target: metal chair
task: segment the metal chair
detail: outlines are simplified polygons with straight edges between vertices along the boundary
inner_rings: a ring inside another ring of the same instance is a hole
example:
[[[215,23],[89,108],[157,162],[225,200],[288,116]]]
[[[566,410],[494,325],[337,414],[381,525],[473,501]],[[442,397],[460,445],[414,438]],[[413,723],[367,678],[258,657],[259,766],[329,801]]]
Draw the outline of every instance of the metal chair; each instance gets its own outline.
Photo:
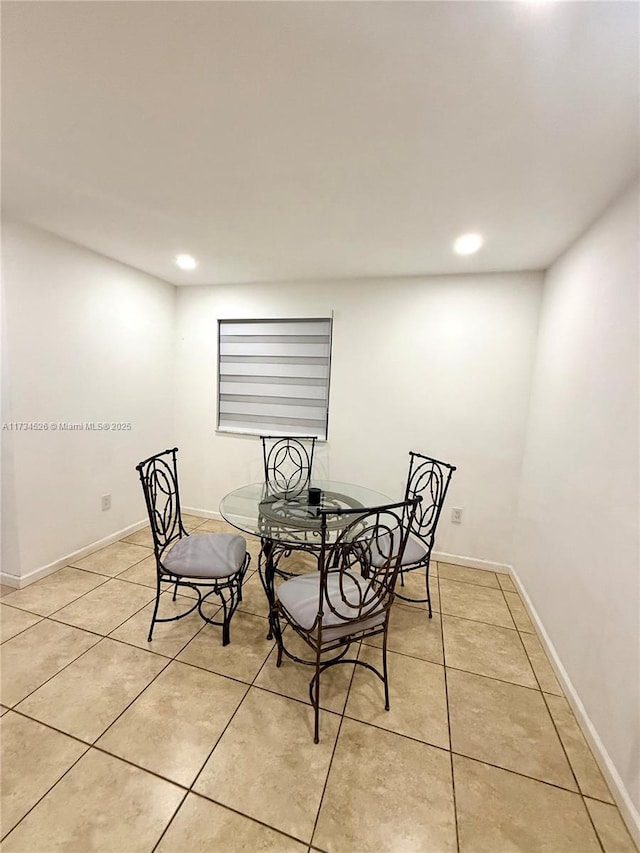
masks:
[[[264,470],[265,480],[269,490],[284,497],[292,497],[299,494],[308,487],[311,479],[316,436],[286,437],[270,436],[262,435],[261,439],[263,447]]]
[[[314,436],[300,436],[296,437],[260,435],[262,443],[265,484],[268,497],[279,497],[289,500],[302,496],[309,486],[311,481],[315,444],[318,439]],[[271,559],[277,568],[282,557],[291,557],[291,548],[278,544],[271,540],[267,528],[263,537],[258,567],[259,575],[266,590],[264,575],[264,563],[266,559]],[[276,569],[281,576],[289,576],[285,571]],[[311,548],[312,552],[318,548]]]
[[[385,708],[389,710],[387,655],[387,630],[397,575],[409,532],[420,498],[368,509],[320,510],[321,547],[318,572],[291,577],[277,588],[273,625],[278,647],[277,666],[281,666],[283,653],[295,661],[313,667],[314,673],[309,685],[310,701],[314,708],[314,743],[319,742],[320,676],[326,669],[339,663],[351,663],[365,667],[379,677],[384,684]],[[352,643],[377,634],[382,634],[382,671],[361,660],[346,657]],[[283,621],[307,644],[313,653],[310,660],[304,660],[287,649],[283,641]]]
[[[177,447],[149,457],[136,466],[142,486],[153,536],[157,571],[156,599],[148,637],[151,642],[155,623],[172,621],[185,617],[197,609],[201,617],[208,623],[222,626],[222,640],[224,646],[230,642],[230,622],[237,605],[242,599],[242,584],[250,559],[244,538],[230,533],[205,533],[189,536],[182,523],[178,483],[177,462]],[[163,583],[173,586],[173,601],[180,587],[187,587],[197,593],[197,599],[191,608],[175,616],[161,618],[157,616]],[[201,608],[214,595],[220,599],[224,615],[222,621],[207,617]]]
[[[432,619],[432,612],[429,583],[429,571],[431,555],[435,540],[436,529],[452,475],[457,467],[410,450],[410,463],[405,492],[405,501],[419,496],[423,497],[420,505],[412,520],[406,517],[404,522],[408,527],[409,533],[400,568],[400,587],[404,589],[404,574],[423,568],[425,572],[426,598],[414,598],[404,595],[399,590],[396,594],[399,599],[415,602],[426,602],[428,606],[428,616]]]

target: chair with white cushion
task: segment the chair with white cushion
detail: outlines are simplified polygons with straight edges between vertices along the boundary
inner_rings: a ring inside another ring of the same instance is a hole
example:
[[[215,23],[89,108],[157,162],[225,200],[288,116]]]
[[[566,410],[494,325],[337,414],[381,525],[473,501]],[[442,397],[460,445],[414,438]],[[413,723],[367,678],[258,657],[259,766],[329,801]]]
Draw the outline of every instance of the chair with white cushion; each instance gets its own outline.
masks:
[[[152,640],[155,623],[173,621],[184,617],[196,610],[206,622],[222,626],[223,646],[230,642],[230,621],[242,596],[242,585],[250,559],[243,536],[230,533],[205,533],[189,535],[182,523],[177,470],[177,447],[149,457],[136,466],[142,485],[153,537],[157,571],[156,599],[148,639]],[[197,598],[192,606],[180,614],[164,618],[157,617],[163,583],[173,587],[173,601],[179,589],[184,587],[196,592]],[[223,618],[219,621],[204,614],[202,607],[215,595],[222,606]]]
[[[388,672],[386,651],[389,616],[400,564],[410,528],[402,523],[405,518],[411,523],[420,499],[416,499],[374,508],[339,510],[319,510],[321,547],[318,572],[291,577],[277,588],[274,627],[278,649],[277,666],[281,666],[283,653],[293,660],[313,668],[313,675],[309,684],[310,698],[315,713],[314,742],[319,742],[320,677],[325,670],[338,663],[350,663],[365,667],[379,677],[384,684],[385,708],[389,710]],[[377,634],[382,635],[382,671],[355,656],[347,657],[351,644]],[[283,639],[283,625],[291,628],[311,649],[310,660],[303,659],[287,649]]]
[[[266,496],[267,501],[280,498],[289,501],[305,498],[311,482],[315,445],[317,440],[316,436],[281,436],[261,435]],[[271,523],[265,520],[261,537],[262,543],[258,568],[260,577],[264,585],[264,563],[267,557],[277,566],[282,558],[291,556],[291,548],[278,544],[270,534]],[[280,576],[290,576],[286,571],[278,569]]]
[[[429,619],[432,615],[429,581],[429,573],[431,554],[434,546],[436,530],[451,478],[457,467],[410,450],[410,463],[405,492],[405,500],[410,500],[418,496],[422,498],[420,505],[412,520],[405,518],[404,524],[409,528],[409,534],[400,567],[400,582],[397,597],[402,600],[427,603]],[[426,597],[415,598],[404,594],[405,574],[421,569],[425,571]]]

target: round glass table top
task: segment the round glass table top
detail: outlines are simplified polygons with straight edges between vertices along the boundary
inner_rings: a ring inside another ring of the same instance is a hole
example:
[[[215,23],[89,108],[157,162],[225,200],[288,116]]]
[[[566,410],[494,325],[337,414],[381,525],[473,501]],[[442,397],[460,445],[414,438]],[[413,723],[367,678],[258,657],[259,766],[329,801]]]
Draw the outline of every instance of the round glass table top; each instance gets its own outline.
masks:
[[[285,544],[309,546],[320,542],[320,509],[358,509],[386,505],[394,501],[386,495],[362,486],[335,481],[313,479],[303,490],[289,494],[276,491],[262,482],[243,486],[227,494],[220,503],[220,512],[224,519],[237,528],[245,532]],[[328,516],[328,530],[339,530],[354,517]],[[321,489],[320,505],[309,504],[309,487]]]

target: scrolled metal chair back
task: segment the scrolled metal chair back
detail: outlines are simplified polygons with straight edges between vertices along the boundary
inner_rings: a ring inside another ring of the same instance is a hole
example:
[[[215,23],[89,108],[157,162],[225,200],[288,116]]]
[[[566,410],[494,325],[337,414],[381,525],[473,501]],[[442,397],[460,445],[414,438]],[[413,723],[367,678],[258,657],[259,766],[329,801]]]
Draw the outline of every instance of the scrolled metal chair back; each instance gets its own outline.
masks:
[[[156,555],[160,556],[170,543],[187,534],[182,524],[178,484],[177,465],[177,448],[173,448],[148,458],[136,466],[141,481],[153,536]]]
[[[411,531],[420,537],[425,544],[432,548],[439,518],[453,472],[456,470],[456,466],[426,456],[422,454],[410,451],[410,464],[405,493],[406,501],[421,495],[422,500],[411,522],[406,516],[405,522]]]
[[[265,482],[270,491],[288,496],[293,496],[299,494],[308,487],[311,478],[316,437],[312,436],[308,437],[304,436],[296,438],[290,437],[261,436],[263,447],[264,468]]]
[[[321,537],[322,545],[320,561],[321,580],[320,587],[320,610],[326,614],[330,612],[340,621],[359,621],[390,607],[393,600],[394,589],[409,532],[405,519],[412,521],[421,499],[417,497],[410,500],[366,510],[322,510]],[[340,515],[354,517],[340,532],[334,542],[330,541],[331,532],[328,518]],[[328,586],[330,576],[335,580],[330,591]]]

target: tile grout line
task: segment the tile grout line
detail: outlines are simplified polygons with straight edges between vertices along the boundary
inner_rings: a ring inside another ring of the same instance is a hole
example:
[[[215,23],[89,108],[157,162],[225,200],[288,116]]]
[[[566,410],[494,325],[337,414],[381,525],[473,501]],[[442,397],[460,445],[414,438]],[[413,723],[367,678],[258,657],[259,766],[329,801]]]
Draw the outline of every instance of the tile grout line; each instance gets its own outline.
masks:
[[[561,791],[584,799],[584,796],[579,789],[577,790],[570,789],[556,783],[536,777],[528,775],[517,770],[493,763],[473,756],[466,753],[460,752],[454,750],[453,754],[479,764],[481,764],[527,780],[539,783],[555,790]],[[587,797],[605,805],[610,805],[616,809],[616,806],[608,802],[592,797]]]
[[[562,749],[570,768],[583,804],[585,810],[587,814],[589,821],[592,826],[599,844],[602,849],[603,853],[606,853],[604,846],[588,808],[584,800],[585,795],[581,785],[578,779],[563,740],[561,736],[559,728],[553,715],[548,701],[543,690],[541,691],[547,711],[551,719],[558,738],[560,742]],[[587,748],[590,750],[587,743]]]
[[[39,616],[38,621],[22,629],[15,634],[0,643],[0,647],[1,646],[19,636],[27,631],[36,625],[41,621],[46,618],[37,614],[35,614],[30,611],[25,611],[15,607],[12,607],[13,610],[24,613],[29,613],[29,615]]]
[[[92,636],[97,637],[96,642],[70,660],[63,666],[48,678],[43,681],[12,705],[4,705],[10,710],[15,710],[18,705],[30,697],[39,689],[48,683],[57,676],[99,644],[106,637],[89,631],[84,633],[91,633]],[[49,618],[45,616],[42,622]],[[51,620],[58,624],[67,624],[57,622]],[[36,623],[33,627],[41,623]]]
[[[65,771],[36,801],[15,824],[7,833],[0,838],[0,842],[4,842],[39,804],[79,762],[91,750],[92,746],[83,741],[79,741],[87,747],[69,767]],[[22,716],[32,719],[26,715],[22,714]],[[49,729],[54,727],[47,726]],[[78,740],[76,737],[72,739]]]
[[[583,790],[579,782],[571,760],[560,733],[559,729],[539,680],[538,676],[526,646],[522,638],[520,629],[518,631],[518,638],[528,660],[531,669],[538,685],[548,715],[551,720],[552,724],[566,761],[570,770],[578,792],[581,798],[584,809],[587,814],[589,822],[593,829],[602,853],[606,853],[592,817],[585,803]],[[508,608],[510,606],[504,590],[502,591]]]
[[[249,821],[265,828],[277,834],[290,839],[304,846],[309,846],[302,839],[275,827],[257,818],[251,816],[221,801],[195,790],[189,789],[186,793],[214,804]]]
[[[56,731],[81,743],[87,747],[78,758],[62,775],[33,805],[4,837],[7,837],[38,804],[58,783],[78,762],[82,758],[92,749],[131,766],[145,773],[148,773],[160,779],[180,788],[185,788],[181,784],[158,774],[110,752],[102,747],[96,745],[98,740],[103,736],[142,695],[173,662],[182,663],[186,665],[191,665],[186,662],[177,660],[177,655],[181,653],[191,642],[197,636],[198,636],[208,623],[206,621],[200,628],[173,657],[167,657],[167,662],[143,689],[134,697],[114,720],[108,725],[106,729],[97,736],[94,741],[89,743],[75,736],[62,731],[53,726],[30,716],[21,711],[14,711],[14,707],[8,706],[8,710],[13,711],[23,717],[31,720],[52,730]],[[84,629],[78,629],[77,626],[70,626],[57,620],[49,618],[50,616],[40,617],[38,624],[45,619],[49,619],[57,624],[63,624],[76,629],[85,631],[99,638],[94,644],[68,663],[48,679],[40,684],[32,691],[20,699],[18,704],[23,701],[45,684],[49,682],[72,664],[98,645],[105,639],[112,639],[132,648],[136,648],[141,651],[146,651],[138,646],[121,641],[106,635]],[[155,850],[186,798],[190,792],[196,793],[198,792],[192,791],[192,787],[200,776],[204,767],[210,758],[212,754],[249,692],[252,686],[238,680],[241,683],[247,687],[247,688],[241,700],[222,731],[190,786],[185,791],[185,795],[180,802],[168,824],[165,827],[160,837],[152,849]],[[148,602],[140,608],[112,630],[115,631],[145,608],[151,602]],[[68,603],[62,606],[59,610],[78,600],[93,590],[90,590]],[[254,678],[254,682],[271,652],[270,650]],[[98,584],[94,589],[96,589],[113,578],[109,576],[102,576],[106,578],[102,584]],[[274,831],[283,834],[281,831],[273,827],[263,824]],[[255,820],[249,816],[239,812],[237,813],[248,819]],[[211,672],[203,667],[195,667],[204,671]],[[72,566],[70,567],[80,571],[85,571]],[[229,677],[216,673],[212,673],[224,677]],[[129,567],[122,571],[127,571]],[[298,839],[293,839],[304,843]],[[32,614],[39,616],[41,614]],[[55,610],[53,613],[59,612]],[[294,838],[292,835],[288,837]],[[237,679],[230,679],[235,681]],[[226,808],[222,803],[221,805]],[[208,799],[205,795],[205,799]]]
[[[169,820],[162,830],[157,840],[151,849],[151,853],[154,853],[181,809],[189,795],[190,791],[186,790],[183,796]]]
[[[54,731],[58,731],[62,734],[75,740],[87,747],[78,758],[42,796],[9,831],[4,837],[5,839],[24,819],[51,791],[89,751],[93,749],[114,758],[138,769],[145,773],[149,774],[180,788],[186,788],[183,785],[144,768],[118,756],[114,755],[103,748],[96,745],[96,741],[100,739],[117,721],[143,694],[169,666],[173,662],[180,663],[200,669],[243,684],[247,688],[242,698],[207,757],[191,785],[185,789],[185,794],[176,809],[173,815],[162,832],[159,839],[153,846],[154,851],[157,847],[182,807],[189,793],[193,793],[196,796],[212,802],[253,822],[262,825],[279,834],[290,838],[303,844],[307,844],[309,850],[313,848],[313,837],[315,833],[327,786],[333,760],[337,747],[342,725],[345,719],[355,719],[348,716],[346,712],[348,700],[355,676],[355,666],[352,673],[347,692],[342,708],[342,712],[338,714],[340,720],[336,737],[321,797],[310,842],[304,842],[294,836],[289,835],[280,830],[241,812],[234,809],[209,797],[205,794],[201,794],[193,790],[193,785],[195,785],[202,772],[221,740],[228,728],[250,691],[254,687],[260,690],[264,690],[287,699],[299,702],[308,706],[309,703],[283,694],[279,694],[269,688],[264,688],[257,685],[256,681],[259,675],[263,670],[272,652],[270,649],[250,684],[248,684],[240,679],[236,679],[230,676],[210,670],[197,664],[192,664],[186,661],[178,661],[177,656],[205,629],[206,621],[193,636],[172,656],[160,655],[168,658],[167,663],[162,668],[140,692],[129,703],[126,707],[93,742],[88,744],[81,739],[57,729],[49,724],[36,720],[37,723],[46,727]],[[600,845],[602,848],[602,843],[585,802],[586,795],[581,790],[565,749],[554,719],[550,711],[548,703],[540,684],[537,674],[533,668],[528,651],[522,640],[521,632],[520,628],[516,624],[516,629],[521,643],[524,647],[525,653],[534,675],[539,691],[543,693],[545,705],[550,716],[564,752],[576,783],[577,791],[571,791],[558,785],[528,776],[506,768],[499,767],[499,765],[492,765],[488,762],[477,759],[470,756],[465,757],[478,763],[496,767],[506,772],[510,772],[525,778],[531,779],[561,790],[570,791],[570,793],[578,793],[582,800],[584,808],[586,809]],[[55,613],[69,605],[65,605],[48,616],[41,616],[41,614],[32,614],[39,617],[39,621],[13,636],[18,636],[41,622],[42,620],[47,619],[57,624],[63,624],[91,634],[96,634],[99,639],[89,648],[68,663],[52,676],[20,700],[21,702],[31,696],[33,692],[46,684],[66,669],[73,663],[78,660],[94,648],[104,639],[110,639],[143,651],[143,648],[111,636],[90,631],[84,628],[80,629],[67,623],[61,623],[53,617]],[[440,614],[441,623],[440,628],[443,650],[443,665],[447,706],[448,727],[450,747],[449,750],[451,758],[451,766],[454,808],[454,815],[456,826],[456,836],[459,847],[458,828],[458,820],[455,793],[455,779],[453,773],[453,755],[463,753],[454,753],[451,742],[451,726],[449,710],[449,702],[447,682],[447,668],[454,670],[458,668],[446,666],[446,657],[444,647],[444,621],[442,616],[446,615],[452,618],[467,619],[467,617],[460,617],[453,614]],[[147,602],[144,606],[131,615],[113,630],[113,632],[142,611],[151,602]],[[28,719],[35,719],[14,707],[8,706],[10,710]],[[109,580],[116,579],[125,580],[116,576],[104,576],[104,581],[92,589],[97,589]],[[504,589],[500,587],[507,607],[512,618],[513,616]],[[363,721],[357,721],[362,724],[369,725],[386,731],[390,731],[382,727],[378,727],[371,723],[367,723]],[[613,805],[594,796],[588,798],[609,805]],[[395,732],[396,734],[418,742],[423,743],[416,738],[408,738],[408,736]],[[94,590],[90,590],[73,600],[76,601],[83,597]],[[72,566],[69,567],[79,571],[92,571]],[[485,676],[478,673],[470,673],[486,678],[492,678],[492,676]],[[468,583],[478,587],[485,587],[485,585]],[[441,664],[431,661],[424,661],[436,665]],[[439,589],[439,577],[436,575],[438,587]],[[404,655],[404,653],[400,652],[394,652],[395,654]],[[127,571],[138,563],[122,571]],[[336,713],[327,709],[323,709],[330,713]],[[357,655],[360,656],[361,644]],[[478,622],[481,620],[467,620],[474,622]],[[427,744],[432,747],[442,749],[433,745]],[[134,581],[124,581],[130,583],[137,583]],[[502,682],[509,684],[514,684],[514,682]],[[147,587],[143,583],[137,585]],[[151,652],[157,655],[162,653]],[[409,655],[405,655],[412,658],[415,656]],[[418,660],[425,660],[421,658],[415,658]],[[498,681],[503,681],[500,679],[492,679]],[[15,609],[24,611],[20,608],[14,608]],[[3,602],[10,606],[9,602]],[[491,625],[493,623],[481,623]],[[252,615],[259,616],[259,614],[250,614]],[[537,634],[532,634],[532,636],[537,636]],[[10,637],[6,642],[14,637]],[[460,671],[466,672],[465,669]],[[32,611],[25,611],[30,613]],[[523,632],[528,634],[530,632]]]
[[[332,766],[345,717],[345,713],[348,702],[349,695],[354,681],[356,669],[356,664],[353,668],[343,707],[343,711],[340,717],[338,728],[322,791],[314,823],[308,844],[309,850],[313,843],[327,787]],[[362,642],[358,640],[358,648],[357,659],[359,659],[362,646]]]
[[[40,614],[25,608],[20,608],[16,605],[12,605],[6,602],[1,602],[14,608],[30,614],[39,616],[42,618],[51,618],[58,612],[80,600],[95,590],[105,585],[108,581],[114,579],[109,576],[101,575],[97,576],[104,578],[104,580],[85,592],[81,593],[66,603],[54,609],[50,613],[44,614]],[[50,575],[47,578],[55,576],[59,570],[60,572],[65,568],[72,568],[76,571],[86,571],[72,566],[67,567],[63,567]],[[87,573],[96,575],[98,573]],[[69,623],[60,623],[64,625]],[[70,626],[74,628],[78,626]],[[94,634],[98,632],[90,632]],[[54,620],[60,622],[60,620]]]
[[[446,705],[447,711],[447,720],[449,743],[450,768],[451,772],[453,806],[455,831],[456,835],[456,850],[460,851],[460,844],[458,820],[458,813],[455,789],[455,781],[453,755],[453,747],[451,731],[451,724],[449,700],[445,646],[444,629],[444,621],[441,616],[440,623],[443,657],[443,667]],[[440,596],[440,572],[438,572],[438,580],[437,580],[439,596]]]

